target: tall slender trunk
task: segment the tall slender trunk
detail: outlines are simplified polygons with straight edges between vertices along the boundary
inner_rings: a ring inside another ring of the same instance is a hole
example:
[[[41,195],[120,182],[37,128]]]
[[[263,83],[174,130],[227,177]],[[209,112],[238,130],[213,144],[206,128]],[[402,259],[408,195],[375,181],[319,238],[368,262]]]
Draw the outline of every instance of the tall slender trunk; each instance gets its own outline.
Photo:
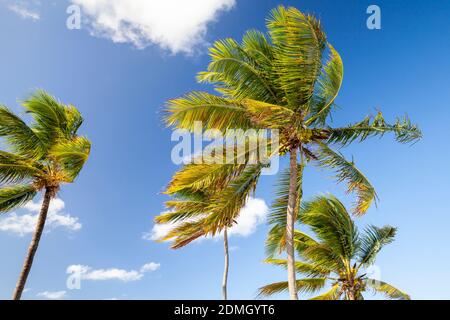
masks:
[[[291,300],[298,300],[298,295],[296,279],[295,260],[294,237],[294,231],[296,216],[295,210],[297,202],[298,189],[297,181],[298,177],[297,154],[297,148],[290,149],[290,182],[287,213],[286,236],[287,265],[288,277],[288,284],[289,292]]]
[[[28,251],[24,264],[13,295],[13,300],[20,300],[28,277],[30,271],[32,266],[33,260],[39,244],[39,242],[43,232],[46,220],[51,199],[53,195],[53,188],[47,188],[45,192],[44,198],[40,213],[38,219],[35,231],[30,245]]]
[[[228,296],[227,295],[227,284],[228,280],[229,264],[229,255],[228,236],[228,232],[227,228],[225,228],[224,235],[224,246],[225,260],[225,264],[223,278],[222,288],[223,300],[227,300]]]

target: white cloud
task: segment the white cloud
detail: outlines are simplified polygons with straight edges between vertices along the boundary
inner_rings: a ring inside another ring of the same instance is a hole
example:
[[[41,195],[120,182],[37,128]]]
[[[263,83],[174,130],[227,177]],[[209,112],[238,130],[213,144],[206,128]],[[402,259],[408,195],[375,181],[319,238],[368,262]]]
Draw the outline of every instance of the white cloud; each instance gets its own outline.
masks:
[[[65,291],[57,291],[55,292],[45,291],[37,294],[38,297],[42,297],[48,299],[55,300],[59,300],[63,299],[67,297],[67,292]]]
[[[150,262],[152,263],[148,263],[142,266],[140,270],[141,273],[153,272],[159,269],[161,265],[158,263]]]
[[[155,224],[150,232],[144,233],[143,237],[141,237],[145,240],[154,241],[156,241],[165,236],[170,230],[176,226],[175,224]]]
[[[81,280],[96,281],[100,281],[117,280],[123,282],[130,282],[137,281],[142,279],[145,273],[156,271],[160,268],[160,264],[152,262],[145,264],[140,268],[140,271],[132,270],[128,271],[123,269],[114,268],[102,269],[94,269],[88,266],[82,265],[71,265],[67,268],[66,272],[69,274],[74,274],[79,276]]]
[[[236,221],[237,222],[228,232],[230,236],[234,235],[247,237],[252,234],[256,231],[257,226],[265,222],[266,217],[269,211],[268,207],[264,200],[255,198],[250,198],[242,209],[239,216]]]
[[[24,206],[24,209],[30,213],[20,215],[14,212],[0,218],[0,231],[9,232],[21,236],[33,233],[35,229],[42,202],[35,202],[31,201]],[[77,218],[62,212],[65,208],[65,204],[63,200],[57,198],[52,200],[49,209],[46,225],[46,230],[49,231],[59,227],[64,228],[70,231],[77,231],[81,229],[82,225]]]
[[[18,3],[9,5],[8,9],[15,13],[24,19],[30,19],[34,21],[36,21],[40,20],[40,13],[37,11],[28,7],[26,3],[22,1]]]
[[[136,0],[132,1],[124,0],[71,0],[73,4],[79,5],[82,10],[83,18],[87,18],[93,35],[108,38],[117,43],[131,43],[140,49],[151,44],[156,44],[165,49],[170,50],[173,54],[181,52],[191,54],[195,47],[204,42],[204,38],[207,32],[208,24],[215,21],[220,12],[230,10],[235,4],[236,0]]]
[[[242,208],[234,226],[228,231],[229,236],[238,236],[247,237],[254,233],[259,225],[265,222],[269,209],[266,203],[263,199],[253,198],[249,198],[245,206]],[[154,224],[154,225],[150,232],[145,233],[142,238],[145,240],[154,241],[163,237],[178,224],[174,223],[172,224]]]

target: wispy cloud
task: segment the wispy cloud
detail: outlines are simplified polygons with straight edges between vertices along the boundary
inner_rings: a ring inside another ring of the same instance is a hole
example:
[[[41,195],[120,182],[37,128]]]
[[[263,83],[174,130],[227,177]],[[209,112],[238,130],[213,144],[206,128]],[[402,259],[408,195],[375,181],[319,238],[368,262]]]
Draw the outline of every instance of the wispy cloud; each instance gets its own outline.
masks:
[[[12,213],[0,218],[0,231],[7,232],[20,236],[24,236],[34,232],[42,202],[35,202],[31,201],[24,206],[24,209],[30,213],[22,214]],[[46,225],[46,231],[50,231],[57,228],[63,228],[72,231],[77,231],[81,229],[82,225],[79,221],[79,219],[63,212],[65,205],[64,201],[58,198],[52,200],[49,209]]]
[[[34,21],[36,21],[40,20],[40,13],[35,9],[31,9],[27,3],[23,1],[17,3],[8,5],[8,9],[20,16],[21,18],[26,19],[30,19]]]
[[[153,272],[159,269],[161,265],[158,263],[150,262],[142,266],[139,271],[135,270],[126,270],[117,268],[99,269],[94,269],[91,267],[83,265],[70,265],[66,270],[68,274],[72,274],[79,275],[80,280],[95,281],[100,281],[117,280],[123,282],[131,282],[141,280],[144,276],[145,273]]]
[[[253,198],[249,198],[245,206],[241,210],[235,224],[228,232],[229,236],[238,236],[245,237],[249,236],[255,232],[258,226],[265,222],[269,209],[266,203],[263,199]],[[175,224],[155,224],[149,232],[144,233],[142,237],[144,240],[155,241],[160,239],[166,235],[171,230],[179,224],[173,223]],[[218,235],[219,238],[222,235]]]
[[[235,4],[236,0],[135,0],[131,1],[125,0],[71,0],[73,4],[80,5],[84,16],[88,21],[93,35],[108,38],[117,43],[130,43],[141,49],[151,44],[155,44],[175,54],[181,52],[191,54],[195,47],[205,42],[204,38],[210,23],[216,20],[219,13],[230,10]]]
[[[67,297],[67,292],[65,291],[57,291],[53,292],[49,291],[43,291],[45,292],[40,292],[36,295],[39,297],[52,300],[59,300],[63,299]]]

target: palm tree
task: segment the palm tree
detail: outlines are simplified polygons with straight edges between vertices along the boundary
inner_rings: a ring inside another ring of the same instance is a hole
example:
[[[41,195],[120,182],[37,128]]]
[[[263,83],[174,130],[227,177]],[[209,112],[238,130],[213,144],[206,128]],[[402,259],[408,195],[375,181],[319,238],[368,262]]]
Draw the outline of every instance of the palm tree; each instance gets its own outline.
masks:
[[[14,301],[20,299],[36,253],[45,224],[49,207],[52,199],[56,196],[62,184],[74,182],[88,158],[91,145],[87,138],[77,136],[77,131],[84,121],[81,115],[75,107],[62,104],[44,91],[38,91],[22,103],[26,112],[32,116],[33,122],[30,126],[4,106],[0,106],[0,137],[4,140],[7,151],[0,151],[0,212],[7,212],[22,206],[34,198],[38,192],[43,191],[44,195],[41,209],[34,234],[16,287],[13,296]]]
[[[362,141],[369,137],[380,136],[393,131],[398,142],[407,143],[420,139],[421,133],[417,126],[411,124],[408,118],[399,119],[393,124],[388,124],[381,113],[348,126],[335,128],[328,121],[343,81],[343,65],[340,55],[327,40],[319,21],[312,16],[304,14],[295,8],[280,6],[272,11],[267,21],[268,35],[255,30],[246,32],[241,43],[229,38],[216,42],[210,50],[211,60],[208,70],[197,75],[200,82],[213,84],[220,95],[215,95],[205,92],[191,92],[180,98],[168,101],[166,123],[170,126],[193,131],[197,123],[201,123],[204,130],[217,129],[224,132],[228,129],[279,129],[281,138],[280,147],[274,156],[283,156],[289,153],[290,165],[282,179],[278,197],[274,203],[270,220],[273,225],[272,234],[282,233],[284,237],[281,245],[286,251],[290,299],[297,299],[294,247],[294,229],[302,194],[302,177],[305,166],[312,163],[335,170],[339,181],[348,181],[348,191],[356,192],[358,199],[354,212],[359,215],[364,213],[376,199],[376,193],[369,181],[356,167],[352,161],[347,161],[340,153],[333,150],[331,146],[344,147],[355,141]],[[221,165],[205,165],[195,172],[191,170],[181,174],[174,189],[196,188],[214,179],[227,180],[229,175],[234,176],[246,172],[247,181],[241,180],[242,188],[229,188],[212,203],[209,210],[213,233],[221,232],[223,225],[222,220],[233,221],[237,212],[233,208],[248,199],[248,192],[257,184],[263,165],[246,166],[225,164]]]
[[[202,165],[192,164],[187,166],[175,175],[166,192],[174,197],[166,202],[166,206],[169,211],[160,215],[155,218],[155,222],[159,224],[172,224],[172,229],[164,236],[158,242],[173,241],[171,248],[176,249],[184,247],[200,237],[215,236],[215,220],[210,218],[211,203],[229,188],[239,183],[240,177],[231,178],[224,186],[224,181],[217,178],[210,180],[205,186],[194,188],[187,188],[183,184],[183,190],[173,191],[176,186],[179,178],[189,172],[197,172],[202,169]],[[237,221],[229,219],[222,219],[220,228],[223,232],[224,250],[224,268],[222,286],[222,295],[224,300],[228,300],[228,279],[230,260],[228,240],[228,231]],[[240,204],[234,206],[234,211],[233,216],[237,216],[244,202],[241,201]]]
[[[311,237],[300,231],[296,231],[296,250],[301,260],[296,262],[296,273],[305,275],[306,278],[297,280],[297,287],[299,292],[314,293],[324,288],[327,284],[331,284],[331,289],[325,293],[313,298],[313,300],[339,300],[343,298],[347,300],[358,300],[363,299],[363,293],[372,290],[382,294],[391,299],[410,300],[410,296],[387,283],[369,278],[364,270],[373,265],[377,255],[382,248],[393,241],[396,233],[396,228],[389,226],[381,227],[369,226],[363,233],[359,233],[357,228],[343,204],[332,195],[318,197],[310,202],[303,204],[300,216],[301,221],[313,231],[315,237]],[[260,296],[268,296],[285,291],[288,287],[287,281],[268,285],[260,289]],[[279,266],[286,266],[286,260],[272,258],[273,243],[268,242],[268,249],[271,257],[265,262]]]

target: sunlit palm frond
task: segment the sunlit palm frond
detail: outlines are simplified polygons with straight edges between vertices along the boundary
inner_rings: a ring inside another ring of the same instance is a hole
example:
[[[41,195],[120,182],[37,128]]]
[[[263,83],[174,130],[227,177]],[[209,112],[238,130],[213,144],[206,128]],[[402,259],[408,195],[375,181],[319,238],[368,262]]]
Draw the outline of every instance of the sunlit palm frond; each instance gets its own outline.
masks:
[[[341,289],[339,284],[334,284],[330,290],[318,296],[312,298],[309,300],[339,300],[341,296]]]
[[[339,93],[343,81],[344,69],[342,60],[339,54],[330,43],[328,45],[330,52],[330,56],[327,62],[323,68],[319,77],[314,94],[311,101],[311,117],[305,121],[306,126],[316,123],[323,126]]]
[[[53,158],[58,162],[65,177],[65,182],[73,182],[80,172],[89,157],[91,148],[91,142],[87,138],[83,137],[77,137],[71,140],[64,140],[56,144],[49,152],[49,157]]]
[[[2,187],[0,190],[0,213],[8,212],[9,211],[22,206],[33,199],[37,192],[36,188],[32,185],[17,185],[13,186]]]
[[[315,235],[337,255],[348,261],[353,257],[357,247],[358,233],[356,227],[344,206],[337,198],[331,195],[317,197],[312,201],[303,203],[301,210],[301,221],[312,229]]]
[[[372,279],[367,279],[366,281],[366,285],[373,289],[374,291],[382,294],[386,296],[387,298],[395,300],[411,300],[410,296],[404,292],[398,289],[387,283],[380,281]]]
[[[168,241],[172,241],[171,248],[174,249],[179,249],[185,246],[203,236],[207,236],[209,232],[207,224],[205,222],[205,218],[200,218],[193,221],[186,221],[176,225],[164,236],[157,241],[163,242]]]
[[[298,292],[307,293],[312,293],[316,292],[320,290],[325,286],[327,279],[325,278],[312,278],[308,279],[301,279],[297,280],[297,286]],[[259,297],[266,297],[285,292],[288,290],[288,282],[277,282],[279,283],[274,283],[263,287],[259,289]]]
[[[245,205],[250,196],[254,192],[262,170],[264,166],[260,164],[256,165],[248,165],[241,174],[230,182],[228,186],[219,193],[214,195],[211,199],[210,212],[209,216],[206,219],[207,225],[211,227],[212,236],[222,231],[224,227],[232,225],[239,215],[240,211]]]
[[[242,101],[245,106],[251,120],[260,127],[268,129],[282,129],[290,124],[294,115],[294,111],[286,107],[270,104],[250,99],[246,99]]]
[[[384,246],[393,242],[397,231],[397,229],[391,226],[387,226],[380,228],[373,226],[369,226],[361,236],[361,238],[358,255],[359,255],[359,261],[362,265],[367,266],[371,265],[374,261],[378,253],[382,248]]]
[[[355,192],[357,197],[356,203],[353,212],[358,215],[364,214],[377,199],[376,191],[364,174],[356,167],[354,163],[346,160],[342,154],[334,151],[326,145],[320,143],[316,156],[320,166],[326,167],[336,171],[337,175],[336,177],[339,182],[347,182],[347,191],[350,193]]]
[[[307,263],[300,261],[296,261],[295,264],[295,268],[297,273],[306,275],[308,277],[314,277],[321,276],[325,277],[329,275],[332,271],[329,269],[322,267],[324,266]],[[265,263],[283,267],[287,269],[287,260],[281,259],[268,259],[264,261]]]
[[[373,117],[366,117],[363,121],[347,127],[330,129],[329,143],[337,143],[341,145],[347,145],[356,140],[363,141],[370,137],[378,136],[382,136],[387,133],[394,133],[397,141],[401,143],[409,143],[417,141],[422,137],[422,133],[417,125],[412,124],[408,117],[404,117],[403,119],[399,119],[393,124],[388,124],[385,120],[381,112],[378,112],[377,116]]]
[[[5,184],[12,184],[22,182],[25,180],[29,181],[38,176],[42,176],[44,174],[40,168],[39,163],[17,155],[3,151],[0,151],[0,185]]]
[[[39,158],[43,153],[45,148],[39,137],[26,123],[13,113],[6,107],[0,105],[0,137],[4,138],[7,145],[13,152],[18,154],[27,158]]]
[[[188,197],[180,198],[182,199],[177,198],[166,202],[166,206],[170,211],[160,215],[155,218],[155,222],[160,224],[173,223],[190,219],[196,218],[200,216],[208,213],[209,199],[205,195],[201,195],[197,193],[192,195]]]
[[[247,115],[245,108],[240,102],[231,100],[204,92],[191,92],[183,97],[169,101],[166,108],[166,115],[165,120],[167,125],[181,129],[194,130],[196,123],[200,123],[200,129],[216,129],[224,131],[228,129],[239,128],[244,129],[253,127],[250,120]]]
[[[265,59],[261,60],[262,55],[270,54],[270,47],[262,34],[258,33],[254,33],[250,31],[244,38],[243,45],[232,39],[228,39],[217,41],[210,50],[211,62],[208,67],[207,71],[199,73],[197,79],[201,82],[215,83],[218,91],[223,92],[228,96],[238,100],[249,98],[269,102],[276,102],[276,94],[268,76],[271,69],[271,60]],[[246,51],[250,49],[253,51]]]
[[[267,238],[265,242],[265,248],[266,254],[268,258],[272,258],[277,255],[281,254],[285,250],[286,242],[286,234],[285,225],[274,225],[269,232]],[[318,244],[314,239],[305,233],[296,229],[294,232],[294,247],[297,252],[303,252],[305,249]]]
[[[26,110],[33,118],[34,122],[32,126],[33,129],[36,134],[45,145],[47,150],[53,146],[59,138],[67,138],[67,135],[69,122],[66,111],[66,106],[60,102],[54,97],[42,90],[38,90],[21,103]]]
[[[224,187],[232,179],[241,173],[245,169],[245,165],[221,164],[204,164],[190,164],[185,166],[175,174],[165,192],[167,194],[172,195],[180,192],[184,190],[196,191],[214,187],[219,188]]]
[[[287,103],[291,109],[305,112],[309,105],[319,73],[322,67],[322,54],[326,45],[326,38],[319,21],[313,17],[305,15],[296,8],[280,6],[275,9],[273,9],[267,21],[267,26],[274,48],[274,68],[275,80],[279,88],[284,92]]]

